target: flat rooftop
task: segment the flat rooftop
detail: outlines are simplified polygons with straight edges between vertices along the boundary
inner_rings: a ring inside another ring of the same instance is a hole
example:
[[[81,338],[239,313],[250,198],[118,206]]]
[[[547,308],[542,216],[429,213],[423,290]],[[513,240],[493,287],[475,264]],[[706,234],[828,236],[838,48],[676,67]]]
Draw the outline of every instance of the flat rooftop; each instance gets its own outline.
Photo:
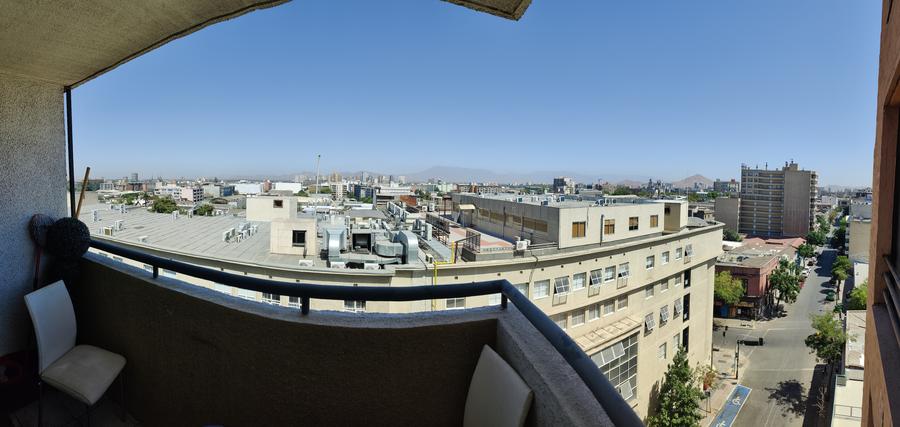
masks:
[[[240,242],[226,242],[222,240],[222,233],[231,228],[236,228],[242,223],[248,223],[247,218],[231,215],[209,216],[195,216],[180,215],[176,221],[172,215],[149,212],[146,208],[131,207],[121,214],[119,210],[111,210],[109,204],[97,204],[83,207],[79,219],[87,225],[92,236],[149,248],[193,256],[200,254],[206,257],[239,263],[297,269],[310,269],[297,264],[301,257],[297,255],[276,254],[270,253],[270,234],[271,230],[269,222],[248,222],[258,228],[256,233]],[[103,236],[103,228],[114,226],[116,220],[123,220],[123,230],[114,232],[112,236]],[[314,267],[335,271],[327,266],[327,262],[316,256],[305,259],[313,259]],[[92,222],[92,210],[99,211],[100,221]],[[424,265],[424,259],[420,260],[406,265]],[[392,269],[394,266],[386,265],[384,269]],[[145,242],[140,240],[146,235]],[[319,247],[323,247],[320,238]]]

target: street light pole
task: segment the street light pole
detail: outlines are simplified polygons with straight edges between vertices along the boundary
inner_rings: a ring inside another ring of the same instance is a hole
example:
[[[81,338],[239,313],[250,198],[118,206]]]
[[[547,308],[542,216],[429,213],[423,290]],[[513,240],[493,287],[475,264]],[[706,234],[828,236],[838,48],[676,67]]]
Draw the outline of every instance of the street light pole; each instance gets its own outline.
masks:
[[[739,338],[737,341],[735,357],[735,379],[737,380],[739,377],[739,363],[740,347],[741,341]]]

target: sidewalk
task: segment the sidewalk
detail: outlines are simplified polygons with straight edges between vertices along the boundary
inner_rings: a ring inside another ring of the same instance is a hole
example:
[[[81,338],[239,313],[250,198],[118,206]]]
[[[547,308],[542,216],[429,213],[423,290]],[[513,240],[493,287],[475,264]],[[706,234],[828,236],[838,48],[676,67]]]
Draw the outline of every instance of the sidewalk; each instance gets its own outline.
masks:
[[[734,379],[734,348],[725,348],[715,347],[716,351],[713,352],[713,365],[718,373],[718,377],[710,393],[710,398],[701,401],[701,409],[706,412],[708,403],[709,411],[700,423],[701,426],[708,426],[716,417],[719,411],[724,405],[726,400],[733,390],[735,385],[739,384],[739,379]],[[755,322],[741,321],[733,319],[716,319],[716,321],[731,321],[735,322],[733,325],[729,323],[729,327],[736,326],[741,322],[746,323],[753,323],[755,328]],[[740,360],[740,373],[746,369],[747,362],[746,357]],[[745,328],[749,326],[739,326]]]
[[[749,320],[726,318],[713,318],[713,324],[718,327],[728,326],[729,328],[754,329],[756,328],[758,321],[754,320]]]

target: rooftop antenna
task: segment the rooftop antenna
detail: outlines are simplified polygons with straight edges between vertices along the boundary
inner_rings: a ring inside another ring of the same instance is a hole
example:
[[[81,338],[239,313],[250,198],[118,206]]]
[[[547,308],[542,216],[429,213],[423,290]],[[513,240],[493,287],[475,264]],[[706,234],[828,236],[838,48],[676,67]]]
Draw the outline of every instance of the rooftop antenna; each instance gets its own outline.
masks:
[[[316,169],[316,195],[318,198],[319,190],[319,166],[321,155],[322,154],[317,154]]]

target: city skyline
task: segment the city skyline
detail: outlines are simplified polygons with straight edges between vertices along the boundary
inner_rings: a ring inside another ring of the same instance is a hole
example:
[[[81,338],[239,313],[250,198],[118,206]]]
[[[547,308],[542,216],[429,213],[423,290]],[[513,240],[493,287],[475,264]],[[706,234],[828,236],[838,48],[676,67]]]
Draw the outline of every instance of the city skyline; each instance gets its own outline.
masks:
[[[438,2],[388,7],[360,2],[353,7],[362,12],[345,17],[334,5],[294,3],[219,25],[156,50],[76,89],[73,105],[77,171],[90,165],[97,176],[123,176],[135,170],[145,175],[192,176],[288,174],[315,169],[315,153],[323,153],[322,171],[374,170],[408,174],[442,164],[503,172],[566,171],[600,177],[625,176],[672,180],[699,173],[710,178],[737,178],[740,164],[775,164],[792,159],[821,174],[823,185],[870,186],[876,68],[879,11],[876,5],[827,4],[811,16],[799,5],[661,5],[649,11],[629,4],[536,4],[519,23],[498,20]],[[511,71],[487,76],[478,69]],[[126,141],[130,151],[117,150]]]

